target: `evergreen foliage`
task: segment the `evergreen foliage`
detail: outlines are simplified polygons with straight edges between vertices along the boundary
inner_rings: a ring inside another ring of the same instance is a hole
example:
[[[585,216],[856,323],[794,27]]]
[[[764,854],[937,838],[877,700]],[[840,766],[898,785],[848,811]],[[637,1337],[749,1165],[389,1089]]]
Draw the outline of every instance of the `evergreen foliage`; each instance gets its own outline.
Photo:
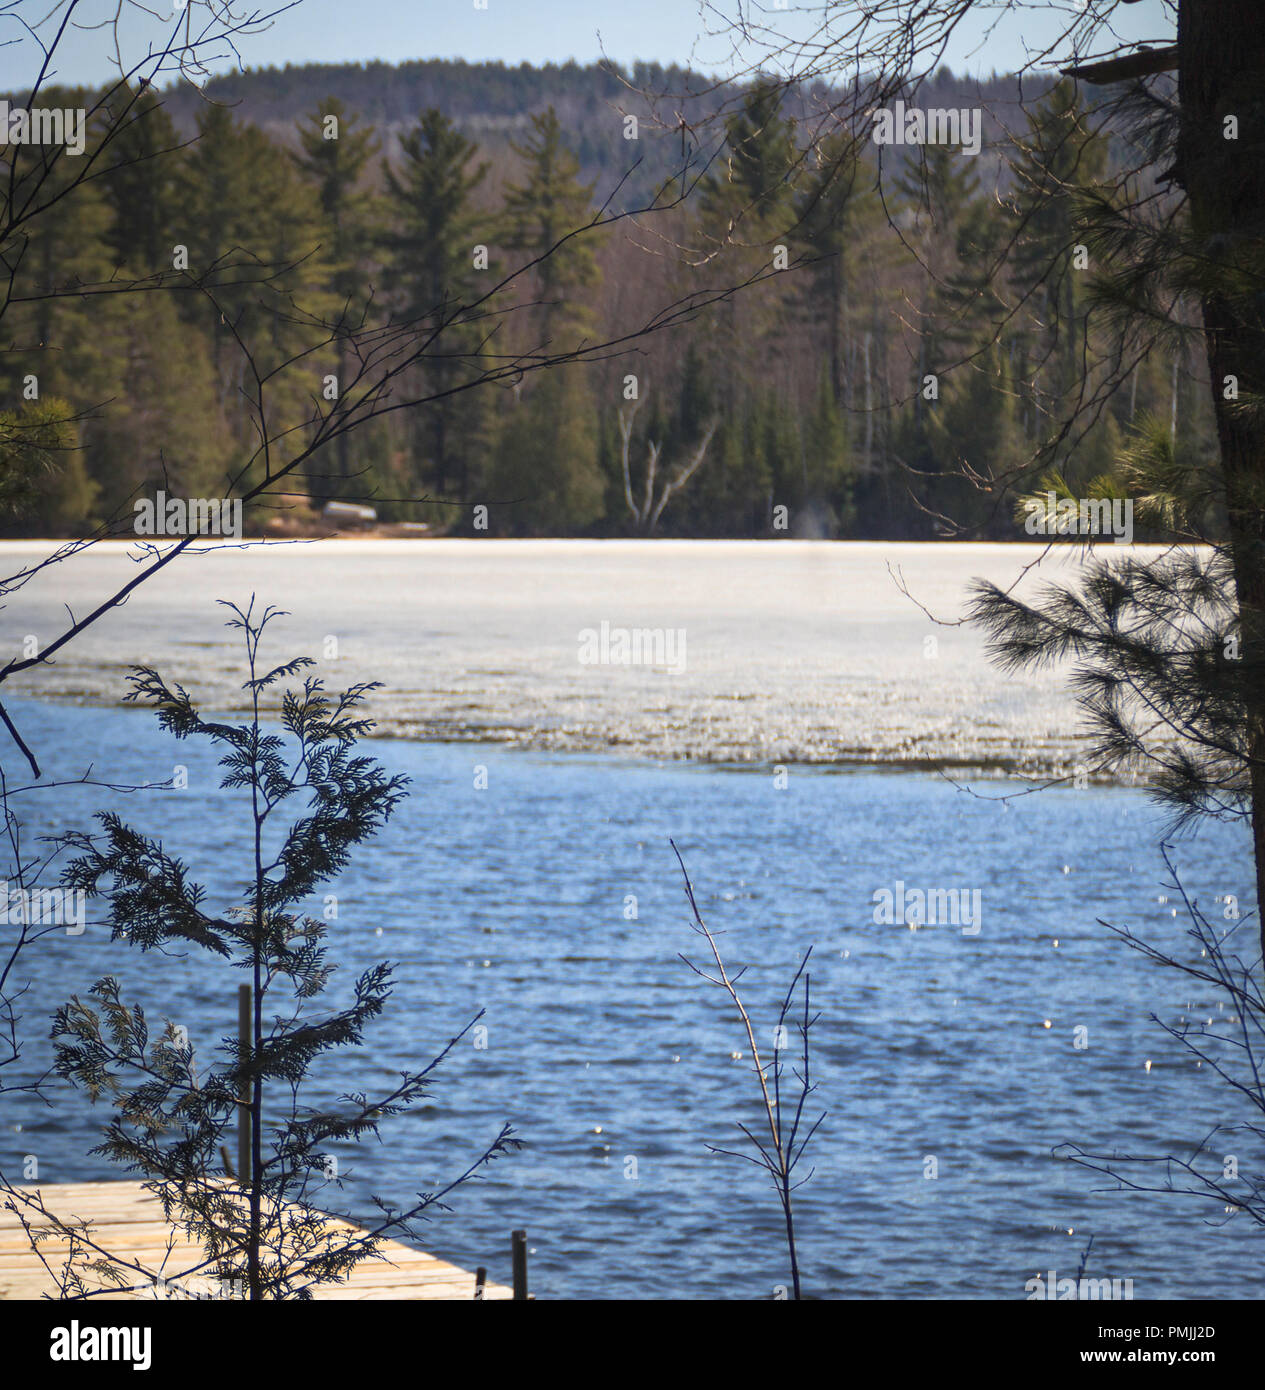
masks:
[[[170,1022],[156,1030],[141,1005],[127,1002],[119,979],[108,975],[57,1011],[53,1029],[56,1073],[113,1111],[96,1152],[143,1178],[160,1197],[167,1218],[205,1249],[203,1272],[244,1287],[251,1299],[308,1298],[314,1285],[338,1280],[450,1192],[455,1182],[399,1211],[379,1202],[380,1220],[354,1236],[329,1230],[325,1211],[338,1184],[328,1159],[379,1132],[382,1121],[415,1107],[429,1092],[435,1068],[475,1019],[431,1061],[377,1096],[355,1091],[319,1108],[305,1102],[313,1066],[330,1051],[361,1047],[392,993],[392,966],[382,961],[361,973],[343,1005],[318,1007],[336,969],[328,949],[329,924],[304,905],[346,868],[355,849],[381,829],[405,795],[405,780],[356,750],[374,726],[361,710],[373,684],[329,693],[306,657],[265,669],[260,646],[275,609],[256,614],[253,600],[245,610],[227,604],[246,651],[248,720],[237,724],[204,718],[187,692],[148,667],[135,670],[129,699],[154,710],[162,728],[180,739],[203,739],[221,751],[222,787],[234,793],[242,833],[230,845],[242,858],[237,901],[215,909],[193,867],[162,841],[109,812],[100,815],[100,831],[70,833],[61,841],[75,856],[64,875],[67,886],[104,899],[111,938],[142,952],[181,948],[205,952],[244,972],[252,987],[253,1017],[250,1044],[224,1038],[214,1063]],[[242,1106],[250,1123],[250,1173],[223,1174],[220,1155],[235,1133]],[[457,1182],[518,1145],[507,1125]],[[265,703],[279,698],[279,729],[264,725]]]

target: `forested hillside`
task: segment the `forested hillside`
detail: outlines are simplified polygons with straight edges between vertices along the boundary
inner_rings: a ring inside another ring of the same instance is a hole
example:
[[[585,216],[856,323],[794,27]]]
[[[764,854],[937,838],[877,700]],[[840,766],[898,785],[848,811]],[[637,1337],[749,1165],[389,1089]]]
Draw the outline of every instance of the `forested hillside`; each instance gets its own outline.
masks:
[[[422,112],[437,108],[496,165],[511,154],[510,143],[530,130],[531,118],[552,106],[566,132],[583,181],[592,182],[599,201],[621,184],[621,202],[638,206],[679,163],[679,138],[662,130],[682,118],[697,126],[735,98],[738,90],[682,68],[638,62],[625,70],[615,65],[512,66],[445,60],[417,60],[393,64],[302,65],[234,73],[211,80],[201,94],[189,85],[173,86],[163,98],[177,131],[187,137],[196,135],[198,116],[208,100],[230,106],[239,118],[261,127],[271,138],[291,147],[296,144],[296,121],[331,96],[375,128],[385,153],[394,159]],[[927,105],[984,107],[989,141],[998,140],[1018,119],[1017,85],[1006,76],[984,83],[960,79],[943,68],[921,94]],[[631,155],[623,133],[623,117],[630,112],[640,117],[640,142]],[[783,111],[789,117],[808,118],[816,104],[814,92],[806,92]],[[637,159],[643,166],[629,178],[629,167]]]
[[[140,99],[137,116],[71,212],[52,204],[23,245],[0,377],[1,522],[7,534],[74,534],[156,488],[214,497],[257,448],[257,423],[243,406],[265,382],[270,425],[302,431],[325,391],[355,370],[343,326],[445,316],[443,349],[411,370],[433,405],[388,414],[330,444],[304,481],[310,500],[368,500],[385,520],[423,520],[441,530],[469,531],[481,503],[493,534],[928,537],[945,534],[944,516],[984,538],[1024,538],[999,478],[1032,487],[1054,473],[1081,490],[1113,486],[1123,459],[1162,421],[1178,454],[1199,455],[1210,437],[1195,362],[1149,357],[1082,435],[1058,436],[1059,404],[1085,381],[1095,345],[1075,206],[1105,178],[1120,139],[1083,118],[1068,82],[1051,88],[1030,120],[1020,116],[1011,80],[969,85],[944,72],[909,97],[928,107],[982,107],[985,150],[975,159],[948,144],[883,154],[866,142],[857,156],[813,120],[820,93],[778,110],[757,87],[708,123],[735,94],[682,71],[568,66],[538,69],[436,62],[259,70]],[[713,300],[685,323],[632,344],[633,351],[464,391],[488,364],[617,336],[688,295]],[[613,193],[619,210],[649,203],[686,153],[699,185],[677,206],[553,246]],[[174,266],[189,283],[124,300],[107,292],[112,279],[169,275]],[[43,102],[91,105],[93,93],[48,91]],[[485,304],[482,299],[511,269],[534,266]]]

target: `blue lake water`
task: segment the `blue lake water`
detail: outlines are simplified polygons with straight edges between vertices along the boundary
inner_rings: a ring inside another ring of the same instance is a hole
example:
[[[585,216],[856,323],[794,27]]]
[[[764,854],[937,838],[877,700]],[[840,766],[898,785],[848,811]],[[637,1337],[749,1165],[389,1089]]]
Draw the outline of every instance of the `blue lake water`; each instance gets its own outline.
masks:
[[[341,1153],[344,1209],[367,1214],[370,1191],[399,1203],[452,1177],[508,1119],[527,1146],[457,1193],[424,1233],[428,1249],[507,1281],[510,1229],[528,1228],[534,1291],[544,1297],[771,1297],[787,1279],[777,1202],[759,1174],[704,1147],[733,1145],[736,1122],[759,1123],[746,1042],[722,995],[689,972],[677,953],[699,954],[668,839],[676,839],[731,965],[754,962],[743,983],[764,1039],[796,958],[812,944],[817,1098],[829,1114],[811,1152],[817,1171],[797,1199],[805,1289],[821,1297],[1021,1297],[1033,1272],[1073,1274],[1092,1234],[1091,1275],[1133,1278],[1135,1297],[1259,1297],[1248,1219],[1172,1198],[1097,1192],[1106,1182],[1050,1155],[1060,1142],[1146,1154],[1187,1153],[1215,1126],[1249,1119],[1222,1082],[1195,1066],[1149,1017],[1214,1019],[1217,1000],[1126,950],[1096,919],[1115,921],[1181,950],[1185,923],[1164,897],[1159,821],[1140,791],[1106,787],[1046,792],[1007,803],[970,796],[929,773],[791,765],[783,788],[768,766],[733,767],[395,738],[371,745],[388,767],[413,778],[411,798],[340,882],[331,953],[344,965],[327,998],[336,1002],[356,971],[381,957],[397,962],[397,993],[367,1043],[322,1080],[322,1094],[383,1086],[423,1060],[482,1008],[488,1046],[461,1045],[443,1069],[430,1105],[385,1127],[383,1144]],[[189,767],[189,789],[122,796],[90,786],[24,798],[29,836],[85,824],[95,808],[113,806],[187,859],[223,907],[231,903],[248,825],[200,749],[165,738],[143,712],[12,700],[10,709],[54,776],[80,776],[89,762],[113,782],[168,778],[176,762]],[[234,1027],[236,973],[206,958],[142,955],[90,925],[82,937],[49,936],[29,958],[27,1071],[48,1061],[41,1016],[106,972],[207,1049]],[[4,1168],[36,1154],[43,1181],[73,1181],[117,1175],[91,1156],[94,1117],[84,1101],[61,1094],[53,1107],[0,1096]],[[1229,893],[1251,904],[1250,845],[1241,829],[1211,826],[1176,846],[1182,878],[1205,906]],[[981,931],[874,924],[874,892],[897,885],[981,890]],[[994,780],[976,786],[989,799],[1015,787]]]

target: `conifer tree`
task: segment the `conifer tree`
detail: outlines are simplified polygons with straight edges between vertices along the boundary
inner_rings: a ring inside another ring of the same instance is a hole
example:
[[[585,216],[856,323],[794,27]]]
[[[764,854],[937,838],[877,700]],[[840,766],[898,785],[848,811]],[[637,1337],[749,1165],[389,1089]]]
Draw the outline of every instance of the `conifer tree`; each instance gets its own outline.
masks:
[[[110,381],[110,365],[98,350],[92,330],[94,306],[90,298],[74,291],[108,278],[112,261],[106,243],[111,214],[99,180],[81,180],[79,163],[64,156],[56,159],[37,144],[10,144],[4,181],[8,186],[2,204],[11,217],[23,207],[21,227],[0,250],[0,264],[12,279],[3,307],[6,352],[0,356],[0,374],[4,379],[7,402],[57,396],[78,404],[105,399]],[[89,94],[81,88],[46,88],[40,98],[51,107],[75,108],[90,105]],[[89,125],[84,161],[97,153],[101,134]],[[26,377],[34,377],[38,397],[26,390]]]
[[[85,463],[99,488],[103,517],[121,516],[126,523],[137,495],[163,490],[183,497],[217,497],[225,494],[231,470],[239,455],[230,414],[236,402],[222,400],[216,379],[208,336],[181,319],[175,295],[158,293],[131,299],[103,295],[91,305],[94,346],[108,367],[105,402],[81,425]]]
[[[332,1050],[359,1047],[391,994],[392,967],[385,961],[362,972],[342,1008],[317,1006],[336,968],[328,953],[329,924],[304,905],[346,867],[354,850],[383,827],[405,794],[405,780],[355,749],[373,727],[361,711],[370,683],[331,694],[314,674],[287,686],[314,663],[302,657],[265,670],[260,643],[275,610],[256,614],[254,600],[245,610],[227,604],[246,648],[248,720],[235,724],[202,718],[188,693],[150,668],[136,669],[129,698],[154,710],[163,729],[179,738],[204,740],[221,751],[222,787],[236,795],[225,820],[228,845],[241,855],[237,900],[215,909],[190,866],[163,841],[104,812],[98,833],[71,833],[62,843],[76,854],[64,877],[68,886],[105,899],[112,939],[142,952],[175,948],[204,952],[244,971],[252,989],[250,1044],[224,1039],[216,1062],[204,1067],[200,1042],[169,1023],[158,1033],[140,1006],[126,1002],[119,978],[108,975],[57,1011],[53,1031],[57,1073],[113,1110],[97,1152],[143,1176],[173,1222],[206,1249],[202,1271],[243,1285],[250,1299],[308,1298],[315,1284],[339,1280],[456,1184],[425,1194],[403,1212],[378,1203],[380,1216],[363,1234],[332,1231],[313,1198],[322,1187],[330,1203],[329,1152],[378,1135],[381,1121],[411,1108],[427,1094],[434,1069],[455,1042],[377,1097],[353,1091],[319,1107],[306,1102],[313,1065]],[[243,1107],[249,1120],[249,1171],[221,1177],[220,1155]],[[458,1182],[517,1145],[506,1126]],[[280,695],[279,728],[265,727],[265,703]],[[134,1279],[115,1261],[114,1282],[134,1288]]]
[[[241,267],[245,252],[255,238],[252,221],[253,201],[250,195],[250,158],[254,150],[244,126],[235,121],[229,108],[213,103],[198,115],[198,137],[192,142],[180,171],[180,213],[173,222],[174,245],[186,247],[189,270],[194,278],[213,276],[216,267]],[[226,369],[232,336],[224,315],[199,295],[182,296],[181,303],[189,319],[211,333],[217,378]],[[241,292],[223,291],[222,296],[229,314],[233,313]],[[238,269],[223,279],[250,278],[247,269]]]
[[[1087,257],[1083,212],[1086,196],[1102,195],[1107,155],[1107,137],[1090,123],[1072,81],[1062,80],[1027,114],[1028,134],[1017,139],[1010,163],[1013,191],[1006,205],[1014,243],[1007,256],[1007,273],[1017,311],[1007,331],[1016,347],[1020,377],[1029,383],[1023,414],[1028,417],[1031,443],[1041,448],[1056,431],[1065,400],[1084,371],[1088,329],[1088,292],[1092,276]],[[1048,466],[1063,466],[1067,450],[1050,455],[1047,447],[1043,461]]]
[[[531,117],[532,131],[523,142],[511,142],[511,148],[525,165],[522,182],[508,184],[502,209],[503,243],[508,249],[525,254],[530,261],[543,257],[535,274],[541,302],[535,316],[538,341],[556,350],[555,334],[586,319],[586,310],[574,297],[578,291],[593,288],[599,279],[593,234],[580,232],[595,217],[591,203],[594,185],[579,182],[580,163],[565,142],[558,116],[551,105],[546,111]]]
[[[448,311],[473,297],[482,284],[472,254],[481,220],[474,198],[486,178],[489,162],[477,159],[478,145],[464,137],[443,113],[433,108],[423,113],[416,127],[400,141],[404,161],[401,170],[385,165],[386,181],[393,205],[394,223],[384,236],[393,277],[395,298],[405,315],[429,321],[448,316]]]
[[[347,334],[363,321],[371,290],[371,264],[369,251],[379,234],[379,202],[363,187],[365,172],[380,145],[372,128],[360,128],[359,121],[337,97],[325,98],[298,131],[300,148],[295,157],[298,168],[317,193],[323,220],[325,258],[331,294],[336,376],[339,389],[345,390],[353,377],[354,361]],[[342,433],[335,443],[339,487],[351,474],[350,439]],[[311,490],[319,499],[338,490],[332,480],[311,478]]]
[[[180,205],[180,189],[177,171],[181,141],[162,101],[150,90],[135,91],[129,84],[122,84],[107,103],[113,128],[107,154],[107,171],[102,180],[102,191],[112,217],[105,239],[117,267],[123,267],[140,276],[149,276],[172,269],[172,221]]]
[[[97,488],[88,475],[78,442],[71,404],[54,396],[0,412],[0,531],[53,536],[84,533],[96,504]]]
[[[834,535],[850,526],[854,518],[852,481],[845,420],[828,373],[823,369],[813,408],[806,421],[801,448],[802,464],[802,484],[801,505],[807,505],[817,518],[817,534]]]
[[[525,165],[521,182],[508,184],[501,213],[502,244],[532,261],[542,258],[531,278],[538,300],[527,315],[527,354],[565,352],[590,321],[590,310],[577,297],[580,291],[593,291],[600,279],[593,234],[583,231],[595,216],[591,204],[593,186],[579,181],[579,162],[566,143],[553,106],[533,117],[530,135],[511,147]],[[604,483],[598,459],[597,408],[584,369],[570,365],[548,369],[503,411],[492,480],[497,500],[513,502],[509,526],[517,532],[534,525],[547,534],[565,534],[593,523],[602,513]]]
[[[730,285],[767,275],[774,255],[770,243],[787,233],[791,221],[795,150],[790,124],[779,114],[777,94],[766,84],[757,84],[746,94],[742,106],[725,121],[725,146],[704,180],[698,194],[696,226],[702,268],[695,281],[720,294],[717,302],[700,316],[700,329],[708,344],[709,375],[721,415],[737,419],[748,409],[748,393],[764,384],[775,352],[776,326],[792,301],[792,288],[764,282],[740,296],[722,293]],[[740,509],[749,516],[764,512],[767,496]],[[757,477],[765,474],[762,463],[752,470]]]
[[[726,121],[725,152],[704,185],[701,197],[701,214],[706,232],[719,241],[731,238],[747,246],[762,242],[785,230],[792,199],[791,176],[795,153],[790,124],[780,115],[780,97],[774,86],[758,83],[748,94],[741,108]]]
[[[794,235],[802,240],[814,262],[800,291],[802,310],[809,321],[824,327],[825,349],[829,356],[829,382],[837,400],[851,407],[854,403],[856,312],[862,275],[872,279],[875,269],[874,239],[883,210],[875,194],[873,169],[857,155],[854,143],[842,132],[824,140],[798,186],[795,203],[796,224]]]
[[[237,121],[225,107],[211,105],[198,119],[199,132],[183,168],[181,212],[173,224],[181,245],[187,248],[189,277],[208,292],[185,295],[192,320],[210,331],[222,402],[231,404],[241,422],[240,439],[253,445],[259,433],[256,374],[266,378],[270,429],[294,427],[310,416],[313,372],[306,361],[297,359],[326,340],[334,306],[322,238],[320,205],[310,184],[301,178],[293,160],[256,126]],[[250,341],[254,363],[246,363],[239,343]]]
[[[941,339],[939,287],[955,263],[961,221],[978,192],[978,177],[973,161],[948,144],[923,145],[894,183],[902,201],[915,220],[908,239],[923,271],[911,402],[914,434],[922,449],[927,399],[923,389],[926,377],[949,366],[946,340]]]
[[[468,497],[473,476],[479,471],[485,426],[483,404],[464,395],[445,395],[480,371],[480,341],[487,325],[464,311],[491,283],[492,260],[476,264],[476,245],[486,246],[485,218],[474,201],[488,172],[489,162],[477,160],[478,146],[463,136],[442,112],[430,108],[401,143],[404,164],[399,171],[385,166],[392,218],[383,240],[393,302],[402,318],[439,333],[434,349],[418,367],[429,391],[438,397],[417,415],[413,435],[415,453],[429,456],[431,485],[443,499],[454,483],[462,501]]]
[[[543,372],[530,391],[503,407],[501,431],[489,481],[499,528],[516,535],[570,535],[591,525],[603,515],[605,485],[598,461],[599,440],[596,406],[583,368],[568,364]]]

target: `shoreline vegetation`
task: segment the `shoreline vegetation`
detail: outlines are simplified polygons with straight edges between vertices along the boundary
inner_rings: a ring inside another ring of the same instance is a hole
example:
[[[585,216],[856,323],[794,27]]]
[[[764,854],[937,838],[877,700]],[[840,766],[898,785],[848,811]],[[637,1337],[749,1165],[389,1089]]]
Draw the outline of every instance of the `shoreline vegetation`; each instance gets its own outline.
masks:
[[[948,536],[890,541],[879,538],[776,535],[736,537],[698,536],[605,537],[540,534],[529,536],[481,535],[430,527],[423,523],[386,523],[358,528],[336,528],[320,523],[283,531],[245,527],[240,538],[210,534],[199,538],[210,544],[232,547],[246,543],[301,541],[414,541],[525,546],[547,544],[587,545],[614,549],[621,546],[775,546],[871,548],[885,553],[926,548],[967,550],[1003,547],[1017,551],[1050,552],[1053,559],[1060,551],[1085,550],[1082,537],[1038,538],[1023,535],[998,539],[963,536]],[[46,534],[0,536],[0,548],[46,544],[52,546],[159,546],[178,543],[184,536],[115,535],[104,536],[58,536]],[[1099,558],[1133,551],[1157,553],[1175,548],[1170,544],[1151,539],[1098,545],[1094,554]],[[1202,544],[1186,544],[1180,548],[1201,551],[1210,548]]]
[[[1073,261],[1081,200],[1107,197],[1135,154],[1126,125],[1090,107],[1072,82],[1046,77],[1027,103],[1014,74],[979,82],[940,66],[918,85],[917,99],[935,109],[977,111],[986,147],[967,159],[952,144],[928,144],[923,168],[906,146],[877,146],[857,117],[816,138],[811,99],[755,82],[723,85],[686,105],[735,153],[698,152],[687,170],[697,187],[674,202],[682,127],[662,124],[637,84],[684,79],[685,73],[597,64],[545,70],[435,61],[368,70],[353,64],[253,70],[208,82],[207,97],[120,86],[89,130],[86,157],[107,163],[84,197],[35,222],[9,329],[15,346],[0,367],[0,450],[13,474],[0,531],[128,535],[133,501],[154,496],[244,507],[248,532],[294,538],[330,533],[327,508],[371,511],[381,534],[713,538],[1024,539],[1012,501],[1033,494],[1126,498],[1129,460],[1161,426],[1179,464],[1207,456],[1217,439],[1205,366],[1148,353],[1070,444],[1060,433],[1063,403],[1100,384],[1115,357],[1111,332],[1089,322],[1090,280]],[[62,292],[58,267],[75,266],[75,284],[163,283],[204,292],[133,296]],[[439,303],[451,305],[442,343],[395,362],[411,324],[434,330]],[[100,93],[48,86],[43,99],[66,108],[97,104]],[[634,305],[675,306],[651,333]],[[294,452],[281,469],[259,440]],[[537,372],[540,343],[556,361]]]

